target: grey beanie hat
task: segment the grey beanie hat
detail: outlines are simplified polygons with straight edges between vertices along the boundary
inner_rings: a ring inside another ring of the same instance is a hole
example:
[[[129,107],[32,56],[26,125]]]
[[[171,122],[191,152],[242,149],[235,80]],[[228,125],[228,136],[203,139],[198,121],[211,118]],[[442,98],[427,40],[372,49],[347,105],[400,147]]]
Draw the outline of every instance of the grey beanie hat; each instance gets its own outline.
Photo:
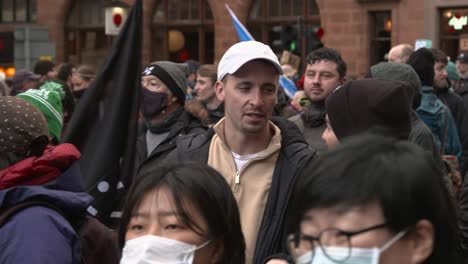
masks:
[[[152,63],[146,67],[142,74],[144,76],[153,75],[159,78],[163,83],[167,85],[170,90],[180,101],[183,105],[185,101],[185,97],[187,92],[186,76],[179,64],[173,62],[167,61],[159,61]]]
[[[389,62],[381,62],[371,67],[370,72],[372,78],[382,79],[387,80],[392,80],[406,82],[410,88],[407,92],[411,103],[414,97],[414,96],[420,93],[421,86],[421,82],[418,75],[414,69],[410,66],[406,64],[397,63]]]

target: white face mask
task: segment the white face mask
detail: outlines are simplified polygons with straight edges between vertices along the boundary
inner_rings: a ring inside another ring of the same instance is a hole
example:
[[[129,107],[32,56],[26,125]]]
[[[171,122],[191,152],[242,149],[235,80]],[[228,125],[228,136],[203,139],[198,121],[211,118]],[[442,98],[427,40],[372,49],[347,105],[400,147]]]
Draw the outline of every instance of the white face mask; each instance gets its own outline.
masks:
[[[147,235],[126,241],[122,254],[120,264],[177,264],[189,264],[193,262],[195,251],[205,246],[211,242],[208,241],[199,246],[197,246],[166,238],[150,235]]]
[[[326,251],[331,258],[336,259],[346,259],[344,262],[338,262],[342,264],[378,264],[381,253],[390,247],[400,239],[408,232],[405,230],[400,232],[384,245],[380,249],[376,247],[372,248],[351,248],[351,255],[347,258],[346,257],[349,253],[349,249],[341,247],[326,247]],[[336,264],[337,262],[335,262],[326,256],[321,247],[316,247],[314,252],[310,251],[305,254],[301,256],[296,260],[296,264]]]

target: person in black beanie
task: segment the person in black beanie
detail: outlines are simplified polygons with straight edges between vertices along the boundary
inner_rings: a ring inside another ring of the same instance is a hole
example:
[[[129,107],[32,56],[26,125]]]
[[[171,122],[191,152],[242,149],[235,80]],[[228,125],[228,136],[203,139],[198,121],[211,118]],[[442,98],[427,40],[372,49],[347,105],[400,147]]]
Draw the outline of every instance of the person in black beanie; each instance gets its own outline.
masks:
[[[402,140],[407,140],[411,129],[411,121],[409,105],[409,98],[407,92],[408,88],[406,83],[397,81],[374,79],[367,79],[363,80],[350,81],[335,90],[328,98],[326,102],[327,120],[327,127],[322,136],[329,147],[333,148],[348,137],[368,131],[372,131]]]
[[[433,54],[429,49],[421,48],[414,52],[410,57],[407,63],[414,68],[421,81],[421,99],[420,104],[416,110],[418,115],[431,130],[436,140],[442,155],[454,155],[461,161],[460,164],[464,164],[461,156],[462,150],[457,128],[453,117],[449,109],[437,97],[433,88],[435,75],[434,71],[435,59]]]
[[[35,63],[33,72],[41,76],[40,81],[41,82],[43,82],[49,80],[56,79],[58,75],[58,73],[56,69],[55,70],[55,65],[52,61],[48,60],[40,60]]]
[[[147,66],[143,72],[141,80],[142,84],[142,90],[141,111],[146,129],[138,139],[135,160],[135,176],[139,166],[148,158],[162,160],[176,147],[176,137],[180,135],[202,132],[208,129],[199,120],[185,110],[184,106],[185,104],[187,87],[185,74],[178,64],[167,61],[158,61]]]

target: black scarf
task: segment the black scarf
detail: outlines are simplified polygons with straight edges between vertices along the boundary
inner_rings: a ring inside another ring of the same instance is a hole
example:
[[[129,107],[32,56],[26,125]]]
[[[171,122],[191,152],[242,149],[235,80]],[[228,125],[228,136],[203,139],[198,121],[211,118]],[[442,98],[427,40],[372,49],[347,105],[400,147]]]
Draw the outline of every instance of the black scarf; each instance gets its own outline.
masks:
[[[176,122],[180,116],[184,111],[184,110],[183,106],[172,113],[165,119],[157,124],[151,124],[147,121],[145,119],[145,122],[147,126],[151,133],[156,134],[160,134],[168,132],[171,128]]]

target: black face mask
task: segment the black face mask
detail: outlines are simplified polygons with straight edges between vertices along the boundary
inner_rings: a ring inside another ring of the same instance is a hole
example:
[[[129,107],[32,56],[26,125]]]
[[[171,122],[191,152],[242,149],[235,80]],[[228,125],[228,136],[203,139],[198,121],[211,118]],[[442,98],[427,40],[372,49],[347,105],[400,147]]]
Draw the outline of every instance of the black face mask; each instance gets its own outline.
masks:
[[[168,97],[167,93],[155,92],[149,91],[148,89],[144,88],[142,90],[142,100],[141,109],[144,117],[146,118],[150,118],[158,115],[159,114],[167,107],[168,103]]]

